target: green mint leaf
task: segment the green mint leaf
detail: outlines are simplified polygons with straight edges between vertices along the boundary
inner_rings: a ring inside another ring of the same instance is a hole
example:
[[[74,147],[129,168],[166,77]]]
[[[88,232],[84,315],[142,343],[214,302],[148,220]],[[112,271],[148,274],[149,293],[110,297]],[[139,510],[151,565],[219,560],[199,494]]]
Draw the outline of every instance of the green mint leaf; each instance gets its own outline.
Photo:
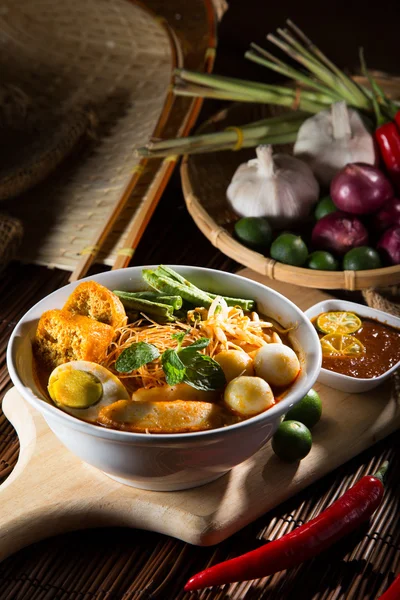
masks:
[[[182,343],[182,342],[184,338],[188,332],[186,330],[185,332],[177,333],[171,335],[172,339],[176,340],[178,343],[178,345],[177,350],[179,351],[181,347]]]
[[[162,366],[168,385],[175,385],[182,382],[185,376],[185,366],[180,359],[177,353],[174,349],[168,349],[162,354],[161,361]]]
[[[160,356],[158,349],[154,345],[143,342],[137,342],[125,349],[119,356],[115,364],[115,369],[121,373],[129,373],[150,362],[156,359]]]
[[[197,389],[207,391],[217,390],[223,387],[226,383],[226,379],[223,371],[219,364],[213,359],[207,355],[204,355],[198,352],[181,357],[182,351],[181,352],[180,357],[186,368],[183,381],[189,385]]]
[[[197,340],[190,345],[178,350],[179,357],[183,360],[186,356],[186,361],[191,357],[198,351],[207,347],[210,343],[210,339],[204,337]]]

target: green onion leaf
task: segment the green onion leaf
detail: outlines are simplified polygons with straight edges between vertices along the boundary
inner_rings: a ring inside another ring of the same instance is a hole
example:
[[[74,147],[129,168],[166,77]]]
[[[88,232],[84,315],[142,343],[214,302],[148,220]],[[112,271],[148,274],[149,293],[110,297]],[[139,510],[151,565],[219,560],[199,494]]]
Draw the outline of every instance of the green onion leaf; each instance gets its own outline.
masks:
[[[129,373],[150,362],[160,357],[158,349],[154,345],[143,342],[137,342],[125,349],[119,356],[115,364],[115,369],[121,373]]]

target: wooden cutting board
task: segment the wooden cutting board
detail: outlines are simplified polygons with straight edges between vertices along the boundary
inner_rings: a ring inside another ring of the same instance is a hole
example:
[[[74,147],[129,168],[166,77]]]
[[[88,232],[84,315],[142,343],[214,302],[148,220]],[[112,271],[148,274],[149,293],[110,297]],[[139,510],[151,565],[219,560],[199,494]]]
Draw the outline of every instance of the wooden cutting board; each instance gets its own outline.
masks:
[[[323,400],[323,418],[313,431],[314,444],[311,453],[298,465],[289,465],[281,462],[273,453],[269,443],[254,456],[217,481],[199,488],[177,492],[154,492],[139,490],[116,483],[101,472],[85,464],[64,448],[48,427],[42,417],[23,400],[15,389],[9,390],[3,402],[3,411],[17,430],[21,446],[19,461],[13,472],[0,488],[0,560],[29,544],[49,536],[72,530],[102,526],[127,526],[157,531],[197,545],[209,545],[218,543],[280,503],[397,429],[400,424],[400,401],[391,391],[391,382],[366,394],[351,395],[315,384]],[[246,269],[242,274],[277,289],[304,309],[330,296],[313,289],[273,282]]]

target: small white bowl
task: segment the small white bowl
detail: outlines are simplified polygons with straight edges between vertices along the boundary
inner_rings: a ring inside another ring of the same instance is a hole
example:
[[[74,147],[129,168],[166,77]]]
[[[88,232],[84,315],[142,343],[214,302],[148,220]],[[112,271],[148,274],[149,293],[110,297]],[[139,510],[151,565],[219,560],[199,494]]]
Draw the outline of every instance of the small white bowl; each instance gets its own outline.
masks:
[[[394,316],[382,311],[371,308],[365,305],[352,302],[335,299],[329,299],[316,304],[305,311],[305,314],[310,320],[322,313],[332,311],[347,311],[352,312],[361,317],[374,319],[395,328],[400,329],[400,318]],[[339,373],[323,368],[322,367],[318,378],[318,382],[333,388],[350,393],[359,393],[367,391],[376,387],[389,378],[400,365],[400,361],[383,374],[374,378],[357,378]]]
[[[32,371],[32,342],[40,315],[50,308],[61,308],[72,291],[80,282],[70,284],[46,297],[32,308],[18,323],[10,339],[7,354],[7,364],[13,383],[24,398],[42,414],[49,426],[65,446],[84,461],[101,470],[111,477],[122,483],[148,490],[170,491],[195,487],[213,481],[250,457],[271,438],[285,413],[304,396],[316,381],[320,368],[322,357],[318,335],[309,320],[299,308],[279,293],[254,281],[229,273],[196,267],[173,266],[174,269],[203,289],[226,295],[254,299],[257,303],[260,312],[273,317],[285,327],[297,325],[292,336],[293,345],[299,350],[302,371],[283,399],[268,411],[240,423],[224,428],[195,433],[175,434],[153,434],[149,435],[108,429],[79,420],[46,402],[35,382]],[[93,279],[112,290],[117,289],[139,290],[146,288],[141,275],[143,267],[134,267],[99,274],[87,279]]]

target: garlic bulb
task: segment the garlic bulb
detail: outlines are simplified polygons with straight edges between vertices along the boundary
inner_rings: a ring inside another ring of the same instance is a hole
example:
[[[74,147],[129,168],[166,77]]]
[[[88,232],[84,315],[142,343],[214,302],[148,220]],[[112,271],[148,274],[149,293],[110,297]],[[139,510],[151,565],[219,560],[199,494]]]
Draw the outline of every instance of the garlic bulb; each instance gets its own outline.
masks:
[[[347,107],[344,101],[333,103],[330,109],[325,110],[306,120],[299,129],[294,149],[294,155],[309,164],[314,174],[322,185],[328,187],[335,174],[348,163],[361,162],[373,165],[377,164],[377,153],[373,138],[365,126],[358,112]]]
[[[273,226],[283,226],[300,220],[308,215],[311,206],[318,200],[319,192],[319,186],[309,166],[297,158],[283,154],[272,155],[272,146],[263,145],[256,148],[257,157],[238,167],[227,190],[227,197],[232,207],[238,215],[248,217],[267,217]]]

